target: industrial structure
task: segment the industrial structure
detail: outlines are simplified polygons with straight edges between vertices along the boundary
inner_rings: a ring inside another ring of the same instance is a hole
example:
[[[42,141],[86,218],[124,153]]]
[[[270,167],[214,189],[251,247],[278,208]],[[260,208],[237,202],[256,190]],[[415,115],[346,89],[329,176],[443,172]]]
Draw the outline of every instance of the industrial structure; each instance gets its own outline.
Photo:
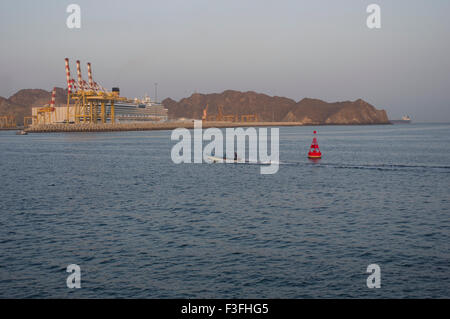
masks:
[[[87,123],[96,124],[97,122],[106,123],[108,114],[111,123],[115,123],[115,102],[120,101],[126,101],[126,98],[120,97],[120,92],[118,88],[113,88],[111,93],[100,85],[93,81],[91,64],[87,62],[88,76],[88,82],[83,80],[81,72],[80,61],[76,61],[77,69],[77,81],[71,78],[70,73],[69,60],[67,57],[65,61],[67,85],[68,90],[67,103],[67,111],[66,122],[70,123],[72,118],[74,123]],[[107,105],[109,105],[109,112],[107,112]]]
[[[132,101],[120,96],[120,89],[116,87],[109,91],[93,80],[92,69],[91,63],[87,63],[88,81],[83,80],[80,61],[76,61],[77,78],[75,81],[71,76],[69,62],[69,58],[65,58],[65,65],[67,88],[67,101],[65,106],[56,106],[55,101],[56,87],[52,93],[52,98],[49,104],[43,107],[32,108],[32,115],[31,119],[32,125],[39,125],[63,123],[68,124],[88,124],[124,122],[143,121],[164,121],[168,119],[168,111],[160,104],[152,103],[148,97],[142,102],[136,99]],[[29,126],[30,116],[24,119],[25,126]]]
[[[232,115],[224,115],[223,108],[222,104],[218,106],[218,110],[217,115],[214,115],[208,116],[209,103],[206,107],[203,111],[202,120],[204,122],[208,121],[227,122],[257,122],[258,118],[256,114],[249,114],[241,115],[239,116],[238,114]]]
[[[0,116],[0,129],[5,129],[16,128],[17,125],[15,120],[14,116]]]
[[[33,114],[32,119],[34,115],[35,119],[36,117],[36,124],[45,124],[52,123],[54,119],[56,116],[55,104],[56,92],[56,87],[55,87],[52,92],[51,101],[49,105],[50,106],[41,107],[36,109],[36,114]],[[24,120],[24,126],[27,125],[27,121],[25,117]]]

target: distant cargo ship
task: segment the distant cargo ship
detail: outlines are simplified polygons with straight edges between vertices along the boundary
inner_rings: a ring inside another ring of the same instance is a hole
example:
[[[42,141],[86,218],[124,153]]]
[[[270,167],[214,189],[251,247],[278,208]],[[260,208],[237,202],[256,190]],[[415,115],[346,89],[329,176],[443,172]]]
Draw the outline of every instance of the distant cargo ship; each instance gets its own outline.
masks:
[[[397,120],[391,120],[390,122],[393,124],[410,124],[411,122],[411,118],[407,115],[406,115],[401,118],[403,119]]]

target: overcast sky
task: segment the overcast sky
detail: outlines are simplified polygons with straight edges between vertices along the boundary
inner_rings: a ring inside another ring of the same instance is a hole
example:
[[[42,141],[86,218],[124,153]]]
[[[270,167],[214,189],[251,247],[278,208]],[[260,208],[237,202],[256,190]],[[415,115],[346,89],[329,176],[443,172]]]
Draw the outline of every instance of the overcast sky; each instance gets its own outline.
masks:
[[[158,99],[170,97],[178,100],[195,92],[206,93],[221,92],[227,89],[258,92],[292,98],[297,101],[305,97],[319,98],[328,101],[341,101],[362,98],[378,108],[386,109],[390,118],[397,118],[407,113],[417,121],[450,121],[450,0],[421,1],[405,0],[388,1],[334,0],[289,1],[239,0],[122,0],[40,0],[1,0],[0,5],[0,96],[8,97],[21,88],[39,88],[50,90],[54,86],[65,87],[64,57],[70,57],[72,73],[76,70],[75,61],[81,59],[84,75],[87,75],[85,63],[91,61],[95,80],[108,88],[119,86],[123,95],[132,98],[154,93],[154,83],[158,82]],[[381,29],[368,29],[366,7],[373,2],[381,6]],[[68,29],[66,8],[71,2],[81,6],[81,29]]]

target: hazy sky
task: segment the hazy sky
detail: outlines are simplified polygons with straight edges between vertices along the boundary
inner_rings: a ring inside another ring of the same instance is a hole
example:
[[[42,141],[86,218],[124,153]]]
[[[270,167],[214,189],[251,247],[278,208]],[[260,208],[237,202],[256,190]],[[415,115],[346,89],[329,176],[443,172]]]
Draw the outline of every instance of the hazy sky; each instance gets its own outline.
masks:
[[[50,90],[54,85],[65,87],[64,57],[70,57],[72,74],[75,70],[75,60],[81,59],[84,75],[87,79],[86,62],[91,62],[95,80],[108,88],[119,86],[123,95],[130,98],[154,93],[154,83],[158,81],[158,99],[169,97],[177,99],[191,95],[195,91],[203,93],[220,92],[229,89],[245,91],[250,90],[299,100],[304,97],[312,97],[332,101],[352,100],[362,98],[377,107],[386,109],[392,119],[408,113],[415,121],[450,121],[450,0],[421,1],[403,0],[290,1],[238,0],[113,0],[1,0],[0,5],[0,96],[8,97],[21,88],[39,88]],[[372,30],[366,27],[366,6],[375,2],[381,6],[381,30]],[[73,2],[81,6],[81,29],[68,29],[66,7]]]

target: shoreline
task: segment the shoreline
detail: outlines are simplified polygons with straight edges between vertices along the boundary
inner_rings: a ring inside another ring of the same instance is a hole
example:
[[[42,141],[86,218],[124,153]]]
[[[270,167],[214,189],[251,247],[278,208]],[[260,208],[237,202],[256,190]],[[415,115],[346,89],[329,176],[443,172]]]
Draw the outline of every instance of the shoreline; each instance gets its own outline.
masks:
[[[28,133],[47,133],[70,132],[108,132],[131,131],[164,130],[172,130],[178,128],[194,129],[194,122],[166,122],[164,123],[119,123],[113,124],[109,123],[105,124],[49,124],[29,127],[23,130]],[[202,128],[222,128],[245,127],[265,127],[288,126],[308,126],[341,125],[390,125],[390,123],[376,123],[354,124],[326,124],[310,123],[306,124],[301,122],[211,122],[202,122]]]

